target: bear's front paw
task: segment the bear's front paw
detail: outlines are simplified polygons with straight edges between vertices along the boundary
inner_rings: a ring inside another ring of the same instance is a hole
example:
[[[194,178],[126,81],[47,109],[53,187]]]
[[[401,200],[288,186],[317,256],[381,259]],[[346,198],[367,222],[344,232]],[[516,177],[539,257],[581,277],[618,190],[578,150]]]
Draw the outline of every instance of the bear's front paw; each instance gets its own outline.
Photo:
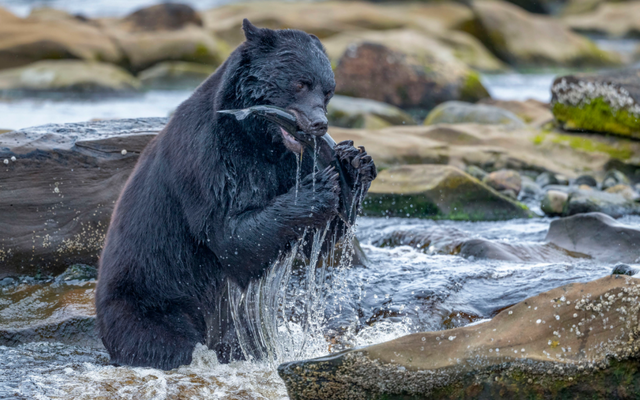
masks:
[[[313,219],[315,223],[322,224],[337,214],[340,196],[339,175],[334,167],[330,166],[321,171],[317,171],[306,176],[301,183],[297,201],[299,205],[303,205],[303,209],[309,212],[309,216]]]
[[[367,186],[377,177],[377,170],[371,157],[366,152],[365,148],[362,145],[355,149],[353,141],[347,140],[337,144],[334,150],[343,167],[350,175],[352,182],[357,182],[361,184]]]

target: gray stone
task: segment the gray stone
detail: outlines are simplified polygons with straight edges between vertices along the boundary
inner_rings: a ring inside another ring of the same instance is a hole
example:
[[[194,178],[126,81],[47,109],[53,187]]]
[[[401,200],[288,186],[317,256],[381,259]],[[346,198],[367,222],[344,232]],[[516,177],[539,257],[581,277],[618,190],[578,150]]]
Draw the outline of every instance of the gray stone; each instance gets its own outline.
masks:
[[[582,175],[575,179],[574,183],[573,184],[578,186],[582,185],[586,185],[592,187],[597,187],[597,182],[595,178],[593,176],[589,175]]]
[[[628,200],[623,196],[619,194],[615,194],[593,190],[576,190],[570,193],[563,215],[570,216],[583,213],[600,212],[616,218],[626,215],[640,214],[640,206],[632,201]]]
[[[505,125],[511,128],[523,128],[527,125],[520,118],[510,111],[502,108],[484,104],[474,104],[458,101],[449,101],[439,105],[430,112],[424,122],[425,125],[430,125],[442,123],[454,124],[459,123],[474,123],[494,125]]]
[[[612,187],[620,184],[625,185],[630,185],[630,181],[625,174],[617,170],[610,170],[606,172],[606,173],[602,183],[602,190],[606,190]]]
[[[522,179],[519,173],[513,170],[498,170],[500,171],[495,171],[489,174],[484,178],[483,182],[494,189],[500,192],[510,191],[512,194],[509,196],[516,199],[522,187]]]
[[[0,134],[0,160],[9,160],[1,165],[0,174],[3,188],[0,192],[0,215],[3,221],[0,231],[0,278],[11,275],[29,275],[39,273],[44,276],[61,274],[71,264],[96,265],[113,208],[121,190],[144,147],[165,126],[166,118],[147,118],[143,119],[114,120],[68,124],[53,124]]]
[[[141,72],[138,77],[144,86],[159,89],[193,88],[197,86],[210,76],[216,69],[214,66],[202,64],[179,61],[166,61],[155,65]]]
[[[634,268],[626,264],[620,263],[615,265],[611,273],[613,275],[625,275],[632,276],[638,273],[639,272],[637,268]]]
[[[554,190],[548,190],[543,198],[541,202],[541,210],[547,215],[551,216],[555,216],[562,215],[569,196],[567,193]]]
[[[396,125],[415,125],[416,123],[412,117],[397,107],[388,104],[373,100],[337,95],[331,99],[327,108],[327,115],[330,125],[347,128],[355,128],[374,129],[387,126]]]
[[[555,174],[548,172],[544,172],[542,173],[536,177],[536,182],[539,186],[543,188],[549,185],[558,185],[560,181],[556,178]]]
[[[629,227],[602,213],[587,213],[559,219],[551,222],[550,227],[545,240],[567,250],[587,254],[600,261],[611,262],[635,263],[640,261],[640,230]]]
[[[83,280],[93,280],[97,279],[98,275],[97,268],[92,266],[81,264],[74,264],[68,268],[65,272],[56,277],[55,281],[59,283],[68,281]]]

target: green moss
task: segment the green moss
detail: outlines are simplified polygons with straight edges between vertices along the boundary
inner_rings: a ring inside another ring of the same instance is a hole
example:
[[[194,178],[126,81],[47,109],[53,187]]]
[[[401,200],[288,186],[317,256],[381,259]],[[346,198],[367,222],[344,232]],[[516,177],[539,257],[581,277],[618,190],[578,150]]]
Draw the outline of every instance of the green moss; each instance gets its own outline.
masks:
[[[592,152],[598,152],[607,154],[613,158],[624,160],[631,158],[634,154],[634,150],[625,143],[619,142],[614,146],[601,142],[596,139],[590,139],[583,136],[577,136],[566,134],[562,134],[542,132],[535,136],[532,140],[535,145],[540,145],[547,139],[553,143],[570,146],[573,149],[591,153]]]
[[[486,89],[482,84],[479,74],[471,70],[467,75],[460,89],[460,100],[474,102],[481,99],[491,97]]]
[[[610,133],[640,139],[640,118],[624,109],[614,111],[606,101],[601,98],[592,99],[589,104],[578,106],[573,106],[557,103],[553,104],[553,113],[556,119],[567,129],[572,129],[589,130],[599,132]]]

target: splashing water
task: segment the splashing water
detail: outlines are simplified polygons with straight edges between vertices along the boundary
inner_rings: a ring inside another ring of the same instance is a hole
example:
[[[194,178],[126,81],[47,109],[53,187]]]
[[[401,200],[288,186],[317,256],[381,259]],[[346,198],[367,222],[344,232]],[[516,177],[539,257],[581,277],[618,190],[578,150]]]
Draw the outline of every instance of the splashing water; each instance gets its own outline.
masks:
[[[300,154],[295,153],[296,159],[296,166],[297,164],[296,172],[295,193],[294,200],[294,204],[298,205],[297,204],[297,202],[299,187],[301,176],[301,168],[302,160],[304,152],[304,148],[302,146],[300,153]]]

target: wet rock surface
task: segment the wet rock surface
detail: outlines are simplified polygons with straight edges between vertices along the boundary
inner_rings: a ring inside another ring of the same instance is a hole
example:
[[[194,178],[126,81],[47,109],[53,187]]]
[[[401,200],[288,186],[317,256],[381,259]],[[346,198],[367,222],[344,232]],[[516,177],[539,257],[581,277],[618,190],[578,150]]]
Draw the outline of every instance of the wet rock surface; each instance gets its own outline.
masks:
[[[0,139],[0,160],[7,160],[0,169],[2,188],[0,192],[0,215],[12,217],[3,219],[3,227],[0,233],[0,278],[9,275],[56,275],[75,263],[96,265],[114,204],[142,149],[163,127],[166,122],[164,118],[102,121],[59,125],[47,125],[1,134]]]
[[[332,398],[337,399],[362,399],[367,398],[406,399],[431,398],[435,399],[464,398],[554,398],[592,395],[596,392],[608,398],[623,398],[638,391],[637,327],[640,310],[635,298],[640,292],[640,280],[630,277],[612,276],[584,284],[570,284],[530,298],[503,311],[489,322],[445,331],[417,333],[388,342],[312,360],[287,363],[280,366],[278,372],[285,382],[290,397],[296,399]]]
[[[640,21],[638,18],[640,11],[640,3],[630,1],[615,3],[608,2],[600,4],[595,10],[588,12],[569,16],[564,19],[564,23],[572,29],[578,32],[590,34],[602,35],[612,37],[637,37],[640,33]]]
[[[588,213],[560,219],[552,221],[545,240],[556,245],[568,250],[587,254],[599,260],[609,262],[623,262],[632,263],[640,261],[640,230],[634,229],[602,213]]]
[[[565,130],[584,130],[615,134],[640,139],[640,69],[626,69],[598,74],[569,75],[557,78],[552,85],[552,107],[555,118]]]
[[[467,220],[495,220],[515,218],[527,218],[533,215],[526,207],[500,194],[459,169],[450,166],[432,165],[411,165],[391,168],[380,172],[370,189],[368,197],[363,204],[366,216],[397,216]]]

